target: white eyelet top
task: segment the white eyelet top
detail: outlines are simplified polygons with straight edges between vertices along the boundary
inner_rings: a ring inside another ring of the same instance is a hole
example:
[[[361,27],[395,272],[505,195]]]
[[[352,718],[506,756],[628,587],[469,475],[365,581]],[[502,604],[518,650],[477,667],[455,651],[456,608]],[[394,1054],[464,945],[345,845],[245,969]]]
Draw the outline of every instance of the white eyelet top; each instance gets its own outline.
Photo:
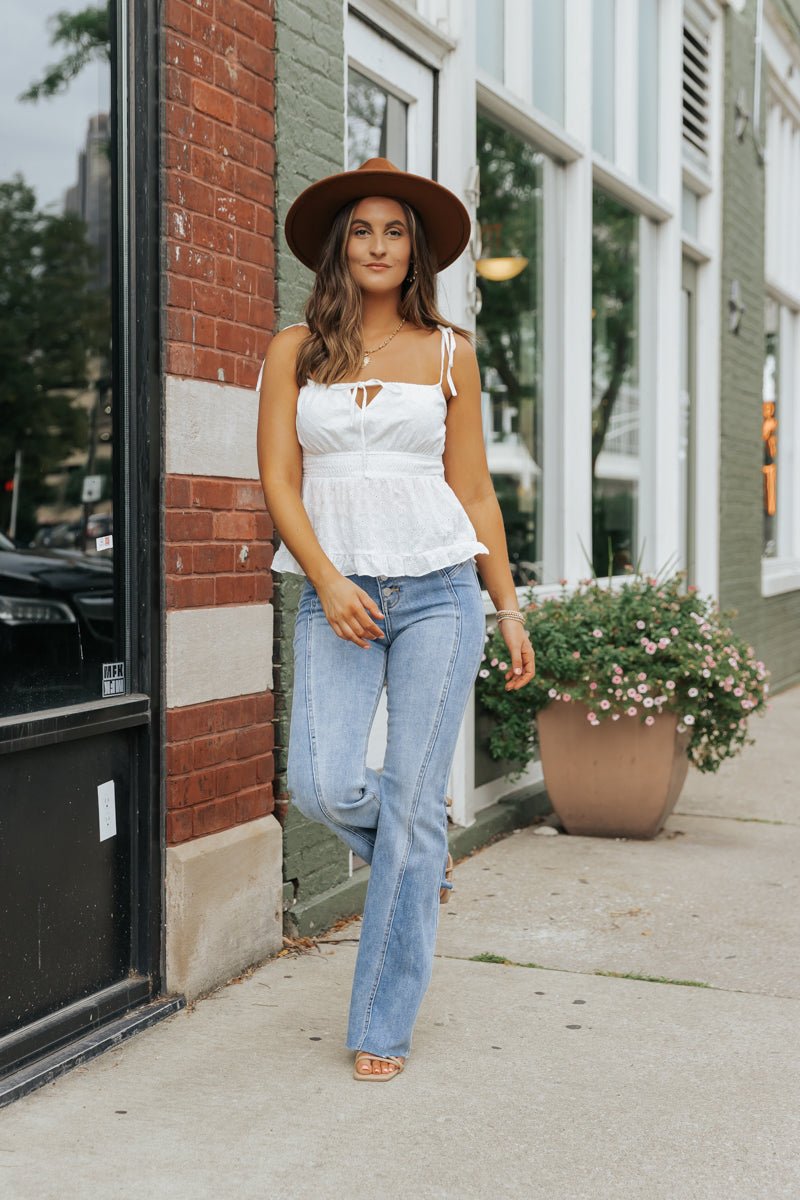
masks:
[[[451,372],[456,339],[450,327],[440,327],[442,346],[440,380],[434,384],[390,382],[378,379],[323,385],[310,380],[298,390],[296,432],[303,451],[302,501],[323,551],[341,573],[377,576],[421,575],[490,551],[478,538],[467,513],[444,477],[443,457],[447,405],[442,388],[447,354],[447,379],[452,397],[456,394]],[[279,545],[271,569],[306,574],[284,544]],[[367,388],[377,386],[379,390],[367,404]]]

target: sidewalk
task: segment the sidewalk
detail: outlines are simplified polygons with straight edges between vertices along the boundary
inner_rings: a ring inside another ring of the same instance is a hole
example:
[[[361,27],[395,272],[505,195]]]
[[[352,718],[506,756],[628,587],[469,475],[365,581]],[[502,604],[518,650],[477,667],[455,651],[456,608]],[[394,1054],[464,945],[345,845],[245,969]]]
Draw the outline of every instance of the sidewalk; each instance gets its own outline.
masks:
[[[800,1197],[800,793],[800,687],[774,699],[766,719],[752,722],[758,743],[712,778],[692,772],[675,814],[651,843],[547,835],[531,827],[494,844],[457,866],[452,901],[443,907],[433,981],[421,1011],[407,1071],[389,1084],[367,1087],[351,1079],[351,1054],[342,1047],[359,922],[354,921],[311,951],[279,958],[0,1112],[0,1196],[15,1200],[110,1200],[140,1194],[159,1200],[341,1200],[495,1200],[775,1200]],[[662,982],[618,977],[630,973],[658,977]]]

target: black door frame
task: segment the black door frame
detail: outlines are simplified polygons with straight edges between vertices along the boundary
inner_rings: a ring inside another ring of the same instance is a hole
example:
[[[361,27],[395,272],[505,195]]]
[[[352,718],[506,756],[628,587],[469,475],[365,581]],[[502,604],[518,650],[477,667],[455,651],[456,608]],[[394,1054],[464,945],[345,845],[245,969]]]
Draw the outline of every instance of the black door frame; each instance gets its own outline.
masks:
[[[124,553],[125,569],[117,574],[117,611],[127,613],[127,656],[130,666],[129,693],[118,698],[0,719],[0,756],[123,729],[131,730],[131,791],[136,822],[132,830],[130,975],[126,979],[60,1009],[0,1039],[0,1105],[89,1055],[86,1036],[89,1031],[98,1050],[103,1048],[102,1025],[118,1041],[125,1033],[119,1019],[135,1008],[130,1029],[143,1025],[141,1007],[160,994],[164,978],[162,937],[164,840],[162,790],[161,614],[162,610],[161,534],[162,494],[161,464],[159,78],[160,37],[158,0],[112,0],[114,17],[111,22],[112,210],[115,214],[112,275],[113,366],[117,398],[113,408],[114,448],[120,459],[114,472],[115,540]],[[163,1016],[183,1004],[182,996],[167,1004],[149,1005],[153,1021],[157,1007]],[[70,1057],[70,1047],[80,1046],[80,1058]],[[48,1063],[46,1075],[31,1065]]]

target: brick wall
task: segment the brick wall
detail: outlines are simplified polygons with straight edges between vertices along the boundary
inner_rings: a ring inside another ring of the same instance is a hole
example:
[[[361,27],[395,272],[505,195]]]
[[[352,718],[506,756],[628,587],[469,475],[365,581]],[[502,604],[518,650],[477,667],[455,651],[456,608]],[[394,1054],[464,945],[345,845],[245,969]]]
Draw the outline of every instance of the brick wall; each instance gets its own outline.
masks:
[[[764,231],[765,209],[764,173],[749,129],[741,143],[734,134],[735,98],[742,88],[749,104],[752,96],[756,5],[750,2],[739,15],[730,8],[726,9],[725,116],[723,184],[723,216],[722,311],[726,314],[732,281],[740,282],[745,311],[739,332],[733,335],[723,324],[721,352],[720,599],[723,606],[737,609],[735,628],[753,644],[771,671],[773,686],[800,677],[800,595],[794,591],[765,599],[761,592],[762,510],[762,473],[761,398],[764,346]],[[789,9],[788,0],[780,0],[785,14]]]
[[[190,393],[182,390],[180,402],[197,410],[175,426],[183,439],[193,424],[218,428],[220,444],[234,436],[219,385],[243,389],[243,402],[252,407],[252,421],[237,432],[242,452],[232,451],[239,474],[219,474],[212,438],[198,439],[196,449],[181,448],[182,473],[169,473],[165,480],[164,551],[165,603],[171,618],[192,609],[205,611],[204,635],[211,639],[224,609],[228,618],[253,606],[272,604],[272,527],[252,465],[257,372],[275,323],[274,212],[274,17],[272,0],[165,0],[163,40],[164,79],[162,141],[164,367],[167,375],[197,381]],[[250,821],[273,812],[273,697],[270,690],[230,695],[231,683],[215,691],[213,681],[204,681],[200,701],[172,707],[167,693],[166,734],[167,843],[172,845]],[[252,649],[268,663],[272,647],[267,644]],[[173,449],[167,412],[167,462]]]
[[[281,0],[276,13],[277,57],[277,143],[278,277],[280,301],[279,328],[302,319],[305,302],[314,277],[297,261],[281,241],[280,232],[289,205],[305,186],[317,179],[343,169],[344,121],[344,7],[340,0]],[[293,630],[302,577],[282,573],[276,576],[274,677],[276,722],[275,777],[276,811],[284,824],[284,903],[288,908],[296,901],[304,901],[348,879],[349,856],[344,844],[322,825],[309,822],[288,801],[285,777],[293,682]]]

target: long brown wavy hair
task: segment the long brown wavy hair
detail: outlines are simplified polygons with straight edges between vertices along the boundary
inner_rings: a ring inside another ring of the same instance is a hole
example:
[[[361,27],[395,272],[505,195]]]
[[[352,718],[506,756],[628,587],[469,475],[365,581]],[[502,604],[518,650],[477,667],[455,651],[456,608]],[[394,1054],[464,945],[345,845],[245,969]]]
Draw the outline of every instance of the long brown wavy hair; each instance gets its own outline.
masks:
[[[305,315],[309,333],[298,349],[296,360],[296,382],[301,387],[310,378],[319,383],[328,384],[356,376],[360,371],[364,352],[361,333],[362,315],[362,295],[348,267],[347,248],[354,211],[360,200],[356,198],[337,212],[323,248],[314,284],[305,308]],[[404,211],[411,242],[409,273],[402,285],[399,312],[409,325],[432,330],[441,325],[449,324],[436,306],[436,263],[430,250],[422,220],[414,208],[403,201],[398,201]],[[452,329],[472,341],[474,336],[467,330],[451,324]]]

